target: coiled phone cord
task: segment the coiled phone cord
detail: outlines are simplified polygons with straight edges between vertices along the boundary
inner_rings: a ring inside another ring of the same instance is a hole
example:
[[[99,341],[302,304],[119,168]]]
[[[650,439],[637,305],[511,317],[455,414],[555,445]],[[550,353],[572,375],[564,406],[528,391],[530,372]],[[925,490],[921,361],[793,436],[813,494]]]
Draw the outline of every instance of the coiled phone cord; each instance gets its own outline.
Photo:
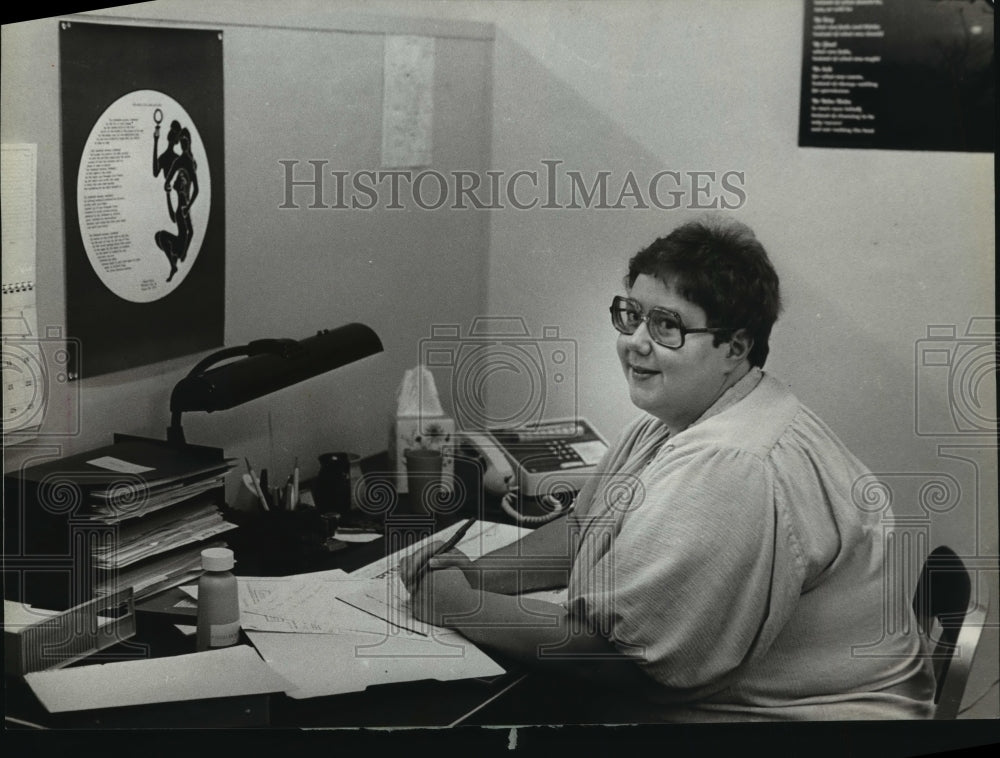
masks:
[[[551,495],[542,495],[539,499],[545,505],[553,509],[552,512],[539,515],[528,515],[520,513],[514,506],[517,495],[517,490],[515,486],[502,496],[500,503],[502,510],[519,524],[538,526],[553,520],[562,515],[567,509],[558,499]]]

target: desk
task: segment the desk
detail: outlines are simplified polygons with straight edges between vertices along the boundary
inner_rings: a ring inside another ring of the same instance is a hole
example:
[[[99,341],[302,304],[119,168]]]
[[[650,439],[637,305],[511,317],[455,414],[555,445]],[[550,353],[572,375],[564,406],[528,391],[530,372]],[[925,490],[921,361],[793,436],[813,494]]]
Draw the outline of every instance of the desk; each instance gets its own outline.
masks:
[[[259,727],[292,728],[417,727],[448,727],[471,723],[470,718],[483,707],[503,696],[521,681],[525,675],[517,672],[511,672],[488,680],[467,679],[448,682],[418,681],[372,687],[363,692],[297,700],[281,693],[183,702],[58,714],[48,713],[23,681],[9,680],[6,684],[6,715],[19,721],[8,721],[7,729],[19,728],[19,722],[54,729],[121,728],[236,728]],[[161,633],[156,635],[157,644],[149,649],[152,657],[193,652],[193,640],[175,631],[174,638]]]
[[[446,727],[462,724],[471,714],[505,693],[523,677],[517,670],[496,677],[443,682],[427,680],[369,687],[365,692],[297,700],[282,694],[175,703],[50,715],[22,680],[7,680],[7,716],[33,724],[55,728],[104,728],[265,727]],[[194,652],[195,636],[185,636],[174,624],[194,619],[143,610],[141,603],[137,610],[137,630],[134,638],[102,652],[100,662],[148,657],[165,657]],[[309,566],[308,571],[339,567],[349,572],[385,556],[385,539],[364,543],[350,543],[344,550],[323,556],[322,565]],[[8,728],[17,728],[18,722],[8,721]],[[448,525],[443,519],[438,528]]]
[[[525,674],[502,661],[498,661],[509,673],[488,679],[468,679],[443,682],[428,680],[370,687],[364,692],[297,700],[280,693],[241,703],[166,704],[162,707],[124,708],[115,713],[48,714],[23,682],[8,682],[8,715],[52,727],[159,726],[163,727],[250,726],[303,727],[428,726],[444,727],[469,723],[485,723],[483,713],[501,723],[510,723],[500,703],[525,682]],[[343,550],[331,553],[320,551],[315,540],[309,545],[297,539],[277,539],[267,520],[276,514],[229,512],[226,516],[242,525],[226,536],[238,559],[234,573],[250,576],[280,576],[339,568],[350,572],[384,557],[386,550],[385,538],[366,543],[347,543]],[[183,635],[173,624],[194,622],[193,617],[178,617],[143,609],[144,602],[137,605],[137,633],[131,643],[146,645],[149,657],[171,656],[194,652],[195,637]],[[435,530],[442,529],[469,514],[453,513],[436,518]],[[362,462],[363,471],[387,470],[385,461],[377,458]],[[409,505],[407,495],[401,495],[392,516],[405,515]],[[136,651],[125,644],[116,651],[126,659]],[[282,512],[278,518],[296,515]]]

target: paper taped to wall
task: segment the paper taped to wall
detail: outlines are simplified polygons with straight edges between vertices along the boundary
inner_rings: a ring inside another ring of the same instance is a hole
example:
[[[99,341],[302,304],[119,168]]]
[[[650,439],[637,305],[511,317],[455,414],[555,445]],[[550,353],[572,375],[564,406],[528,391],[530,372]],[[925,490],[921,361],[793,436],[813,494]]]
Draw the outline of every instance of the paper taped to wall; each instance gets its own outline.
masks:
[[[382,166],[389,168],[425,166],[430,164],[432,159],[433,87],[435,51],[434,38],[406,35],[387,35],[385,39],[384,56],[382,158]]]

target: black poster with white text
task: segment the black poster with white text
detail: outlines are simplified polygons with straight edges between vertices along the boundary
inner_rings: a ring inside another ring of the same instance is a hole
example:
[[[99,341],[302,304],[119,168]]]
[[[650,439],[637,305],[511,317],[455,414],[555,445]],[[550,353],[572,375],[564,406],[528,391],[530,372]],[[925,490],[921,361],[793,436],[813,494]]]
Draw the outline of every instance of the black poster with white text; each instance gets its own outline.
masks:
[[[90,377],[202,351],[223,344],[225,257],[222,32],[109,25],[61,21],[60,31],[63,173],[66,232],[66,323],[73,347],[68,378]]]
[[[995,144],[994,7],[993,0],[806,0],[799,133],[799,146],[992,152]]]

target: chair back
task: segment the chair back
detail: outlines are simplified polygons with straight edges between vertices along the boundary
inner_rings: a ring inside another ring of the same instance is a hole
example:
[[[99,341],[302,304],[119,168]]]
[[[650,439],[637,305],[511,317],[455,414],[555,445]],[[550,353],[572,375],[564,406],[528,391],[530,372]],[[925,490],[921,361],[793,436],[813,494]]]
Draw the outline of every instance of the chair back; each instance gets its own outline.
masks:
[[[935,719],[954,719],[958,713],[970,671],[973,656],[978,645],[987,610],[976,601],[972,579],[962,559],[946,546],[939,546],[927,557],[916,587],[913,606],[918,623],[929,641],[935,678]]]

